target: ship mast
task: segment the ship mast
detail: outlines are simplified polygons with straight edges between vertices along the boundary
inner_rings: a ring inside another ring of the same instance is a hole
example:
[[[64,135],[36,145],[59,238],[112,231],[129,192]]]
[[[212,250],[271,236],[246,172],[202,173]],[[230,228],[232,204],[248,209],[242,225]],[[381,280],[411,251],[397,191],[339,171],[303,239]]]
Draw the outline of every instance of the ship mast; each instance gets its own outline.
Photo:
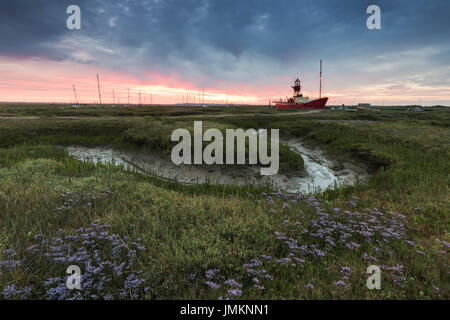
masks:
[[[322,58],[320,61],[320,88],[319,95],[319,99],[321,98],[322,88]]]

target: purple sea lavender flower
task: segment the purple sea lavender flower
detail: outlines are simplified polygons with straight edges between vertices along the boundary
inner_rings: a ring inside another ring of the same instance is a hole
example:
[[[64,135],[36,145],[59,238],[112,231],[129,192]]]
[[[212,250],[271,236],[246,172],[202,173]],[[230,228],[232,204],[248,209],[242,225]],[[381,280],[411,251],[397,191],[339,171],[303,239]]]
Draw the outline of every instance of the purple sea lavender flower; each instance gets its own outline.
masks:
[[[287,244],[291,251],[295,251],[299,249],[297,242],[297,240],[292,240],[290,241],[286,241],[285,243]]]
[[[305,285],[304,288],[306,289],[313,290],[315,288],[313,284],[309,283]]]
[[[371,260],[377,262],[377,259],[376,258],[372,256],[367,254],[367,253],[364,252],[363,255],[363,259],[367,260]]]
[[[220,270],[218,269],[210,269],[206,271],[205,276],[210,279],[215,277],[219,272],[220,274]]]
[[[194,272],[192,273],[188,276],[188,280],[194,280],[196,278],[197,274],[198,273]]]
[[[28,247],[27,246],[27,251],[31,251],[33,253],[37,253],[39,250],[39,246],[35,244],[33,245],[32,245]]]
[[[285,209],[290,210],[291,209],[288,203],[283,203],[282,205],[282,209]]]
[[[130,274],[126,279],[124,283],[124,289],[128,290],[129,291],[131,289],[139,289],[145,282],[146,281],[142,278],[134,274]]]
[[[2,293],[4,299],[10,299],[16,295],[20,294],[22,292],[16,287],[17,286],[13,284],[11,285],[7,285],[4,289]]]
[[[256,267],[261,266],[263,265],[262,261],[256,258],[257,259],[252,259],[249,264],[244,264],[243,267],[248,268],[252,268]]]
[[[442,240],[439,242],[446,247],[449,248],[450,248],[450,243]]]
[[[306,261],[297,257],[292,258],[298,263],[303,263]]]
[[[331,237],[326,237],[325,240],[326,242],[330,244],[330,245],[334,247],[335,245],[335,243]]]
[[[350,206],[355,207],[357,206],[357,203],[354,201],[349,201],[346,203]]]
[[[277,259],[276,262],[279,263],[283,264],[287,264],[291,262],[291,258],[287,257],[285,258]]]
[[[404,242],[413,247],[417,247],[417,244],[416,246],[415,242],[409,240],[405,240]]]
[[[242,291],[239,289],[229,289],[228,291],[228,295],[231,296],[240,296],[242,295]]]
[[[396,266],[390,267],[390,270],[395,271],[400,273],[403,272],[404,268],[403,265],[399,265],[397,264]]]
[[[346,245],[347,247],[352,250],[358,249],[360,246],[360,245],[352,241],[348,243],[346,243]]]
[[[65,283],[60,283],[57,287],[53,287],[49,289],[46,291],[46,295],[47,299],[58,300],[62,300],[66,299],[68,295],[68,291]]]
[[[347,275],[351,274],[353,272],[351,268],[347,266],[343,266],[342,268],[341,266],[340,272]]]
[[[278,240],[286,240],[287,238],[286,234],[284,233],[279,232],[275,232],[275,234]]]
[[[31,292],[33,288],[32,284],[31,286],[24,287],[21,292],[21,299],[26,299],[30,297],[31,296]]]
[[[15,250],[13,249],[5,249],[4,251],[3,249],[3,254],[8,258],[10,259],[16,256],[17,256],[17,254]]]
[[[259,271],[252,268],[248,268],[247,271],[248,274],[254,275],[254,274],[258,275],[259,273]]]
[[[319,249],[314,249],[313,251],[313,255],[314,255],[321,258],[326,256],[326,252]]]
[[[51,285],[62,281],[62,278],[60,277],[49,277],[51,278],[47,278],[44,283],[45,286],[49,286]]]
[[[397,285],[402,286],[403,286],[403,284],[406,279],[406,278],[402,276],[398,276],[394,278],[394,281]]]
[[[6,270],[13,270],[19,266],[20,266],[23,264],[24,260],[0,260],[0,271],[1,269]]]
[[[236,279],[230,279],[224,282],[224,283],[228,285],[233,287],[242,288],[243,285],[235,280]]]
[[[218,284],[212,281],[208,281],[206,282],[205,282],[208,286],[215,290],[217,290],[221,288],[221,285]]]
[[[274,277],[268,274],[264,274],[263,276],[262,274],[262,277],[270,280],[274,280]]]
[[[343,286],[347,288],[348,286],[344,281],[340,280],[334,283],[336,284],[334,285],[339,286]]]

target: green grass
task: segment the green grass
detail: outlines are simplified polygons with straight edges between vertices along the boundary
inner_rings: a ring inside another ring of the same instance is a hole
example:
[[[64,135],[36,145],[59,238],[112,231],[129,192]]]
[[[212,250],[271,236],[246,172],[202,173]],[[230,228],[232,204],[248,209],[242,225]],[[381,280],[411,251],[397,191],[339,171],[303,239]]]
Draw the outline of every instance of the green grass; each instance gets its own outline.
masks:
[[[139,297],[150,299],[216,299],[227,294],[226,279],[234,279],[243,284],[241,298],[254,299],[449,299],[448,249],[441,240],[449,242],[449,160],[450,132],[448,126],[448,111],[441,109],[421,114],[406,113],[400,110],[355,114],[327,111],[322,113],[274,117],[261,116],[204,118],[208,126],[252,128],[279,128],[283,138],[296,137],[320,146],[333,158],[341,162],[352,161],[368,163],[373,175],[368,183],[325,191],[314,199],[295,195],[271,194],[271,187],[227,187],[215,185],[185,185],[110,165],[96,165],[71,158],[58,145],[105,145],[121,148],[168,150],[171,145],[166,139],[173,128],[192,126],[193,120],[180,117],[144,118],[117,115],[117,110],[98,110],[97,106],[92,112],[115,113],[113,118],[0,120],[0,260],[27,259],[12,271],[0,266],[0,298],[4,289],[14,284],[19,290],[31,285],[30,298],[46,298],[44,280],[54,277],[66,277],[66,265],[49,261],[44,254],[46,246],[33,256],[27,248],[36,243],[35,236],[41,234],[47,239],[59,236],[58,229],[71,236],[80,227],[87,228],[95,221],[110,225],[111,232],[134,239],[140,237],[145,250],[139,252],[136,262],[124,275],[115,277],[106,290],[117,298],[126,277],[141,270],[147,291],[140,287]],[[335,230],[329,234],[336,246],[315,235],[318,222],[357,229],[365,224],[403,234],[399,239],[383,236],[381,231],[369,237],[353,232],[347,242],[339,242],[341,231]],[[303,245],[315,245],[327,254],[323,258],[310,254],[296,256],[305,260],[295,265],[264,261],[263,255],[271,256],[271,261],[286,258],[290,251],[282,235]],[[382,266],[382,289],[371,291],[366,288],[366,269],[371,263]],[[255,274],[249,274],[246,266],[257,257],[264,265],[254,267],[264,291],[253,287]],[[37,112],[27,105],[17,112],[55,114],[54,107],[39,106]],[[280,150],[287,166],[304,166],[291,153]],[[99,249],[104,259],[110,259],[110,244],[99,241]],[[205,272],[216,267],[225,278],[207,279]],[[209,280],[223,286],[216,291],[204,283]],[[351,241],[361,245],[353,250],[345,245]],[[15,249],[17,257],[9,257],[5,249]],[[372,122],[353,122],[347,120],[367,120],[368,115],[373,116]],[[351,274],[343,274],[341,267],[351,267]],[[364,254],[377,258],[376,262],[364,258]],[[3,112],[16,112],[9,105]],[[133,298],[132,291],[121,298]],[[346,287],[335,283],[341,280],[345,281]],[[8,298],[21,299],[21,293]],[[267,272],[274,280],[263,278]],[[304,288],[311,283],[315,289]]]
[[[152,117],[173,116],[187,116],[211,114],[236,114],[259,113],[273,114],[277,112],[267,107],[269,106],[253,106],[249,105],[243,106],[232,106],[228,107],[210,106],[206,108],[201,107],[187,106],[146,105],[88,105],[81,105],[77,107],[73,107],[67,104],[56,104],[52,105],[32,104],[19,105],[9,104],[0,105],[0,117],[15,117],[19,116],[28,117],[94,117],[100,116],[107,117],[133,117],[137,116],[141,117],[148,116]]]

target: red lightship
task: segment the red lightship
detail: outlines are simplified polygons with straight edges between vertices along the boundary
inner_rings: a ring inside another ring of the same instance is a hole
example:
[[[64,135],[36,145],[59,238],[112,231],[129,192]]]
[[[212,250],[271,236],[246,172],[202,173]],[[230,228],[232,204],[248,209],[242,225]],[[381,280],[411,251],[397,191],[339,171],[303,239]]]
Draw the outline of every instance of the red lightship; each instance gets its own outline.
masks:
[[[328,101],[328,97],[321,98],[322,84],[322,59],[320,62],[320,88],[319,99],[311,100],[307,97],[304,97],[301,91],[301,83],[299,79],[296,79],[292,88],[294,91],[293,97],[289,98],[285,101],[274,101],[275,105],[277,109],[307,109],[305,108],[314,109],[323,109]]]

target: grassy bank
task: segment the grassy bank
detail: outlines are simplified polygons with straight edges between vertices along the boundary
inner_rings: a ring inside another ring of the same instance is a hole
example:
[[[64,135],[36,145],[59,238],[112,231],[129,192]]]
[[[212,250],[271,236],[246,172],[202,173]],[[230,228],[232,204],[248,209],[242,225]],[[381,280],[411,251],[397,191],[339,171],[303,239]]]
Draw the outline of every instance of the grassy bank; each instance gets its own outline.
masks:
[[[225,127],[256,128],[279,128],[282,136],[301,138],[307,143],[321,146],[331,157],[340,161],[363,161],[371,166],[374,176],[368,183],[334,190],[313,196],[277,193],[262,188],[246,189],[205,186],[188,187],[108,165],[98,165],[73,159],[55,145],[66,144],[132,146],[167,149],[164,130],[149,130],[149,118],[117,117],[110,119],[54,119],[0,120],[0,293],[3,298],[169,299],[346,299],[449,299],[448,257],[449,243],[449,155],[450,135],[444,110],[418,119],[402,114],[396,119],[391,115],[399,111],[392,110],[380,114],[371,122],[342,122],[346,120],[358,120],[357,114],[348,119],[346,114],[331,113],[278,117],[255,116],[248,120],[237,117],[216,117],[208,120]],[[83,276],[81,290],[68,291],[65,286],[66,268],[72,264],[80,265]],[[382,290],[368,290],[366,286],[368,265],[377,265],[381,267]],[[179,117],[159,118],[162,127],[170,127],[193,122]],[[141,144],[135,142],[138,136],[144,137]]]

